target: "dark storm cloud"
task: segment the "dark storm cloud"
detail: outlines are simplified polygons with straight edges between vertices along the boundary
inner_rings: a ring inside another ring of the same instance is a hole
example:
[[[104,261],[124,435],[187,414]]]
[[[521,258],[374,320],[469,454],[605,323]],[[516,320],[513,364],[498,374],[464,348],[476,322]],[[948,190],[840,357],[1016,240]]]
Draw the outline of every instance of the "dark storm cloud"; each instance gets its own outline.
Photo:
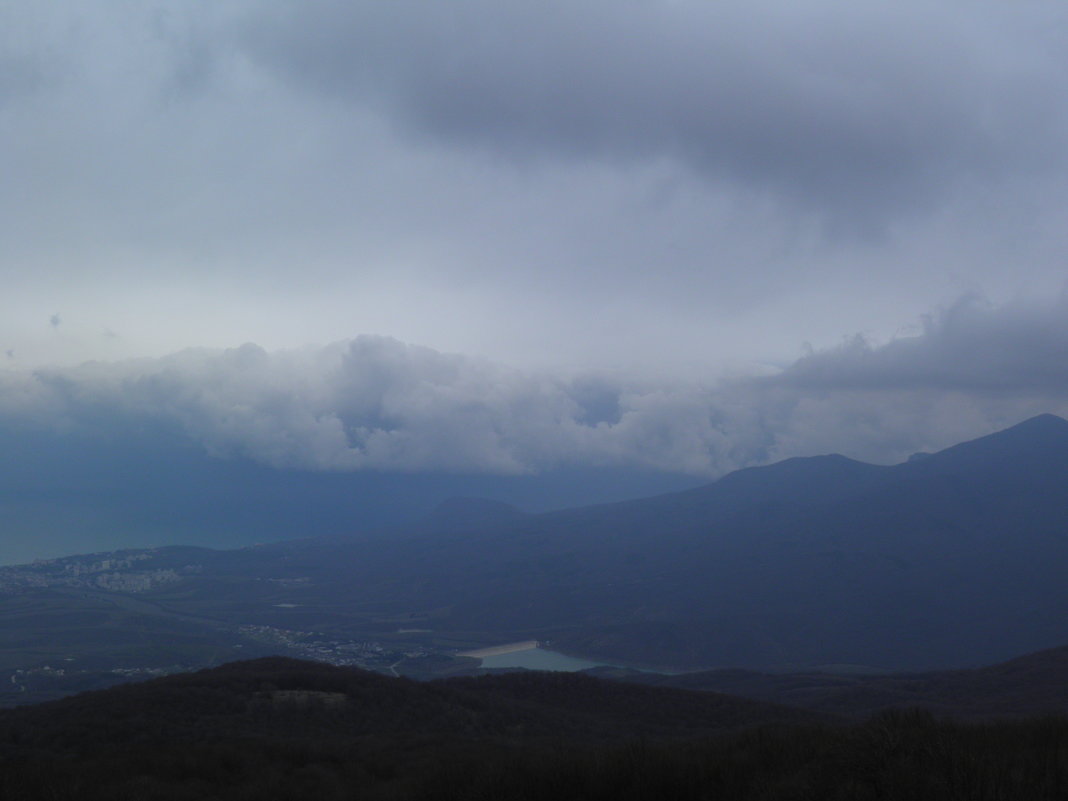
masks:
[[[385,4],[311,0],[248,23],[246,40],[255,56],[298,80],[359,103],[372,103],[411,132],[491,150],[521,161],[546,155],[619,161],[677,159],[707,179],[757,187],[823,213],[832,223],[871,228],[885,214],[926,207],[971,179],[984,181],[1058,160],[1064,126],[1063,57],[1039,35],[1041,5],[897,4],[890,6],[826,2],[796,6],[781,3],[625,2],[530,2],[401,0]]]
[[[10,55],[0,51],[0,108],[4,107],[9,101],[31,94],[46,82],[46,74],[39,64],[32,60],[22,57]]]
[[[62,52],[51,48],[40,48],[36,38],[38,28],[34,14],[24,15],[17,4],[0,6],[0,113],[12,101],[29,97],[39,90],[58,81],[61,71],[56,65],[62,60]]]
[[[885,336],[902,320],[975,286],[1002,300],[1018,292],[1043,293],[1063,280],[1065,176],[1062,160],[1066,14],[1060,4],[679,2],[581,0],[574,2],[243,0],[188,4],[151,0],[57,4],[12,0],[0,5],[0,111],[2,141],[0,338],[27,366],[169,353],[194,344],[219,348],[250,340],[274,349],[377,333],[524,366],[636,366],[709,376],[725,364],[789,361],[805,339],[822,346],[855,329]],[[617,405],[602,398],[584,420],[615,421]],[[42,324],[54,310],[74,308],[57,331]]]
[[[858,334],[837,347],[811,353],[773,377],[759,379],[743,391],[761,408],[762,419],[774,438],[776,455],[783,456],[835,451],[876,462],[895,462],[916,451],[931,451],[1008,426],[1034,415],[1049,412],[1068,417],[1068,296],[1044,303],[1018,302],[995,306],[972,294],[922,319],[919,333],[876,345]]]
[[[839,347],[809,355],[787,369],[775,382],[804,389],[839,390],[916,390],[972,392],[1068,394],[1068,294],[1050,304],[1018,303],[995,307],[974,294],[922,320],[922,333],[877,346],[857,335]]]
[[[270,352],[252,344],[229,350],[190,350],[159,359],[85,365],[63,370],[0,372],[0,417],[5,423],[111,432],[120,447],[125,431],[150,423],[177,429],[215,456],[248,458],[274,466],[324,470],[458,471],[521,474],[572,466],[638,467],[712,477],[739,468],[794,456],[838,452],[873,462],[894,463],[919,450],[936,450],[1046,412],[1068,414],[1068,327],[1065,301],[1042,308],[1017,306],[989,307],[968,299],[926,320],[922,334],[876,346],[859,341],[810,355],[771,378],[725,380],[711,386],[607,373],[566,374],[515,370],[496,363],[405,344],[385,337],[362,337],[323,348]]]

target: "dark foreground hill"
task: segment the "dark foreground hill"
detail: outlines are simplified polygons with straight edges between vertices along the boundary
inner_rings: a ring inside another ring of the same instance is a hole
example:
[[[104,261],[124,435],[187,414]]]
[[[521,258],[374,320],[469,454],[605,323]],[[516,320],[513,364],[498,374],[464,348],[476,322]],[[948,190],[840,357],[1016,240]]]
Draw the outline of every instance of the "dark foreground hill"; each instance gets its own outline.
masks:
[[[349,799],[550,799],[585,801],[841,799],[895,801],[937,799],[1060,799],[1068,788],[1068,723],[1065,719],[967,726],[936,720],[923,712],[897,713],[851,727],[827,723],[809,713],[714,695],[614,683],[576,675],[519,674],[424,683],[291,660],[267,659],[121,687],[0,713],[0,797],[7,799],[181,801],[188,799],[322,800]]]
[[[712,691],[846,716],[863,717],[890,709],[924,708],[936,714],[962,719],[1018,718],[1068,714],[1068,647],[1061,647],[1023,656],[1003,663],[977,669],[884,675],[865,675],[811,671],[796,673],[768,673],[739,669],[712,670],[671,676],[600,667],[590,674],[657,686]]]
[[[611,740],[709,734],[753,726],[830,720],[829,716],[774,704],[712,693],[653,687],[608,681],[580,674],[531,672],[420,682],[356,669],[278,657],[269,657],[82,694],[57,701],[0,712],[0,749],[62,748],[81,743],[121,745],[157,741],[198,741],[208,738],[302,738],[320,735],[345,738],[424,736],[428,737]]]

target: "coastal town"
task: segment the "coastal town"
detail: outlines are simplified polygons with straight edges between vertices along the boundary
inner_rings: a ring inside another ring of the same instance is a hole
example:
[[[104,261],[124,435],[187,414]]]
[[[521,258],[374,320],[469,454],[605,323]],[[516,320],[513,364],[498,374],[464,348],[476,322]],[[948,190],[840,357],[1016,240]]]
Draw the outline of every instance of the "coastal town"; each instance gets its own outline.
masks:
[[[159,549],[148,549],[40,560],[24,565],[0,566],[0,594],[15,593],[26,590],[58,587],[106,590],[127,593],[139,593],[178,582],[182,575],[198,572],[200,566],[192,564],[176,569],[172,568],[138,569],[139,565],[157,555]]]

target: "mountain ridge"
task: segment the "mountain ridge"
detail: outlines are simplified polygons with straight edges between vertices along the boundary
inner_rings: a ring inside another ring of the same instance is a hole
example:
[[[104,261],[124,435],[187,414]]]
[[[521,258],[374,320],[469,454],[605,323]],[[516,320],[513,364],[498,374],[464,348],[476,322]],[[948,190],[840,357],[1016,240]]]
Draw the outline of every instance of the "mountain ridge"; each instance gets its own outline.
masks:
[[[601,662],[679,671],[731,667],[770,670],[809,665],[854,664],[889,670],[927,671],[990,664],[1068,641],[1068,507],[1067,422],[1041,417],[1013,429],[896,466],[874,466],[833,455],[797,459],[733,474],[701,487],[632,501],[537,514],[520,514],[500,504],[469,500],[445,504],[437,518],[371,537],[309,538],[229,551],[157,550],[78,558],[0,570],[0,667],[39,669],[27,661],[25,644],[46,635],[55,644],[52,661],[82,652],[91,630],[67,626],[63,617],[136,624],[156,656],[135,663],[146,669],[194,663],[210,652],[313,654],[420,675],[473,669],[458,653],[504,643],[536,640],[556,650]],[[93,644],[91,665],[101,665],[105,655],[148,653],[110,622],[113,644]],[[36,607],[57,611],[43,619]]]

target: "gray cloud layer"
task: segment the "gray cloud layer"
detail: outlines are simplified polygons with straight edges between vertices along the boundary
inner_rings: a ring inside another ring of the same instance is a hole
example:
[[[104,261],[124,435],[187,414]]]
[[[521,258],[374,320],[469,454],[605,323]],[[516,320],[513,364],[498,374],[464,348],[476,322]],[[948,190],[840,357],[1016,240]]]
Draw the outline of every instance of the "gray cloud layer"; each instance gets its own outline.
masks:
[[[901,320],[977,286],[1001,302],[1018,292],[1043,295],[1064,282],[1068,188],[1064,159],[1068,13],[1060,3],[882,3],[656,0],[566,2],[246,0],[181,5],[165,0],[63,4],[11,0],[0,7],[0,241],[0,350],[25,365],[119,359],[254,341],[273,351],[374,332],[531,368],[550,365],[673,368],[677,375],[735,362],[788,363],[806,339],[822,347],[854,329],[885,338]]]
[[[899,339],[877,348],[858,335],[834,350],[811,354],[786,370],[779,382],[796,387],[832,390],[892,390],[951,391],[1013,395],[1036,394],[1068,396],[1068,293],[1055,304],[1044,307],[1021,303],[995,307],[976,296],[967,296],[948,308],[923,318],[922,335]]]
[[[272,465],[324,470],[465,471],[499,473],[539,472],[565,466],[631,466],[709,476],[790,456],[834,452],[878,462],[896,462],[914,451],[938,449],[1045,412],[1068,414],[1068,299],[1042,307],[993,307],[967,299],[926,320],[922,334],[877,346],[858,340],[805,357],[775,376],[719,382],[715,385],[655,382],[606,373],[558,375],[510,369],[484,360],[443,353],[381,337],[364,337],[323,348],[269,353],[252,344],[225,351],[189,350],[156,360],[89,364],[67,370],[0,372],[0,414],[7,425],[34,425],[62,429],[107,426],[118,442],[145,421],[171,423],[216,456],[249,458]]]
[[[402,0],[385,4],[311,0],[248,24],[250,51],[292,78],[357,103],[372,103],[405,127],[431,137],[486,148],[522,161],[539,156],[620,160],[676,159],[706,178],[759,188],[806,208],[817,208],[835,224],[871,225],[904,211],[926,210],[962,184],[1059,161],[1066,119],[1063,89],[1064,52],[1038,35],[1049,9],[1037,4],[901,3],[890,6],[822,1],[800,5],[777,2],[617,2],[613,0],[495,2],[491,0]]]

